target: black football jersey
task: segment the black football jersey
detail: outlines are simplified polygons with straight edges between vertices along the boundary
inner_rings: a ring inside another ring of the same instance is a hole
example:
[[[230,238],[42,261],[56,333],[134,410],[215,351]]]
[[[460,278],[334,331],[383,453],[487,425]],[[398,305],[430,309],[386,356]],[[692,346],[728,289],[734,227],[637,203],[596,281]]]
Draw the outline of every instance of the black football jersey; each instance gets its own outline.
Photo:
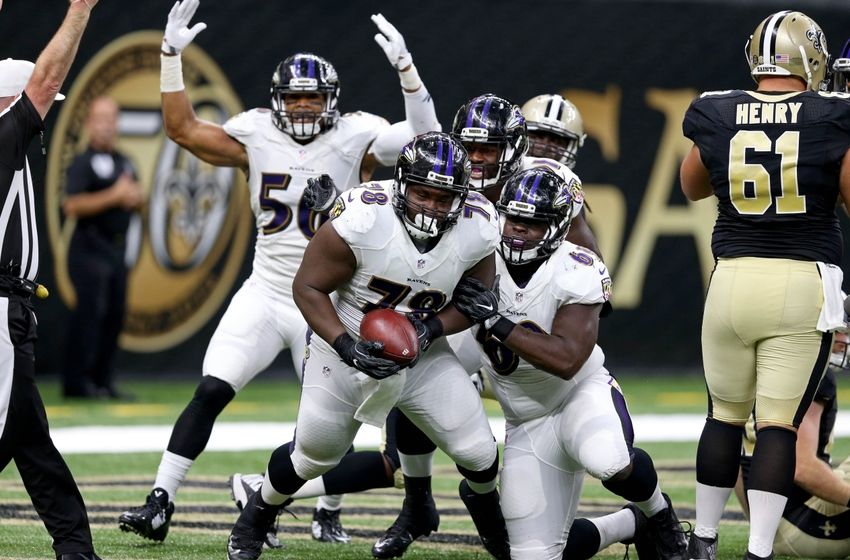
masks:
[[[705,93],[691,104],[684,118],[683,131],[698,147],[718,201],[718,218],[712,235],[712,248],[715,258],[745,256],[817,261],[839,265],[843,249],[841,232],[835,210],[839,189],[839,174],[841,159],[850,147],[850,96],[835,93],[799,92],[776,93],[735,90]]]

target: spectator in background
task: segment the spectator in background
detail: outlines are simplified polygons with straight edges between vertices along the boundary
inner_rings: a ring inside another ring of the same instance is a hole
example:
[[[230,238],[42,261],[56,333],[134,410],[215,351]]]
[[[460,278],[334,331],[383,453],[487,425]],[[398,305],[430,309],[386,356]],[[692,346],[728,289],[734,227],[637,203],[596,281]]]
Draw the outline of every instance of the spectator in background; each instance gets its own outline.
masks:
[[[13,460],[36,510],[52,539],[57,560],[99,560],[93,549],[91,533],[85,505],[70,471],[51,439],[43,403],[35,383],[34,366],[34,346],[37,328],[31,296],[47,297],[45,288],[35,283],[38,274],[39,256],[38,232],[35,220],[33,184],[26,154],[32,139],[44,131],[44,119],[65,80],[93,8],[99,0],[72,0],[61,26],[40,55],[35,65],[26,61],[8,59],[0,62],[0,191],[5,211],[0,218],[0,320],[0,472]]]
[[[91,104],[86,124],[89,137],[89,147],[74,160],[68,171],[66,190],[67,196],[62,206],[67,218],[76,218],[77,224],[70,245],[68,256],[69,275],[76,291],[77,303],[69,321],[63,373],[63,393],[65,397],[127,398],[115,388],[113,377],[113,359],[124,320],[128,269],[125,260],[125,239],[131,216],[145,201],[134,167],[128,158],[117,150],[119,107],[110,97],[97,97]]]

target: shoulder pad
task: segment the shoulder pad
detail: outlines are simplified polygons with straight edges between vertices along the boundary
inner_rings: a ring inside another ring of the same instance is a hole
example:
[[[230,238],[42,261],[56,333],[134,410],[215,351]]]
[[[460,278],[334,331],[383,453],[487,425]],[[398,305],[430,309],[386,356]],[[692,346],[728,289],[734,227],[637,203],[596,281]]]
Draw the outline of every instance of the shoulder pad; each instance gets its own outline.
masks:
[[[559,258],[558,268],[554,276],[555,289],[564,304],[576,303],[581,304],[593,304],[607,302],[611,296],[612,283],[607,267],[597,255],[588,249],[565,242],[566,247],[562,247],[552,258]]]
[[[736,90],[718,90],[714,91],[708,91],[701,93],[699,97],[702,98],[710,96],[716,96],[725,95],[731,93]]]
[[[224,123],[223,127],[225,132],[229,135],[240,140],[248,137],[257,131],[257,118],[263,118],[270,119],[270,112],[264,112],[258,108],[253,110],[245,111],[234,116]]]
[[[334,227],[339,235],[352,247],[382,246],[386,244],[387,238],[391,233],[391,225],[382,226],[381,221],[396,220],[391,208],[391,195],[381,182],[371,182],[342,193],[337,199],[331,211]],[[383,207],[389,207],[390,212],[386,212]]]

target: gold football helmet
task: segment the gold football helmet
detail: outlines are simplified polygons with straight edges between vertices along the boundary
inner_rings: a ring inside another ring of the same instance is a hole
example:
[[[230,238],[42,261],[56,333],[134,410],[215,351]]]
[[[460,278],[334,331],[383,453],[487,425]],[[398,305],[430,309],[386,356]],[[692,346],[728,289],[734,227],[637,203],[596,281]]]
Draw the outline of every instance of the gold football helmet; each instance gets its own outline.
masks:
[[[584,144],[586,136],[584,132],[582,117],[573,103],[559,95],[543,94],[535,97],[526,102],[521,109],[527,125],[529,140],[529,155],[539,157],[545,157],[557,160],[571,168],[575,166],[577,150]],[[556,137],[547,142],[547,134]]]
[[[758,83],[759,76],[795,76],[806,82],[808,89],[816,91],[828,89],[829,56],[825,36],[817,23],[801,12],[787,10],[772,14],[761,22],[750,37],[745,48],[748,63],[754,80]]]

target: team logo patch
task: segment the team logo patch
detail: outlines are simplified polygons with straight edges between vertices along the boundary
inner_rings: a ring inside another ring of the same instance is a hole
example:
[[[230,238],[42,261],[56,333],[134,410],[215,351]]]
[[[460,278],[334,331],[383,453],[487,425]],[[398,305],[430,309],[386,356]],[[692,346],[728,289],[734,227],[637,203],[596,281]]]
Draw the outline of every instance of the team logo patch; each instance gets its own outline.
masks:
[[[334,219],[338,217],[342,214],[345,209],[344,196],[339,196],[335,202],[329,213],[330,218]]]
[[[586,253],[577,251],[573,251],[569,253],[572,258],[576,261],[584,265],[589,266],[593,266],[594,260],[592,256]]]
[[[59,148],[50,151],[47,164],[45,204],[49,240],[54,257],[57,289],[63,302],[71,308],[77,303],[67,264],[68,244],[76,225],[74,220],[65,220],[61,208],[68,169],[76,154],[84,150],[87,142],[83,127],[90,102],[102,94],[114,98],[120,108],[118,148],[133,161],[148,203],[142,214],[134,215],[127,236],[127,260],[130,264],[126,318],[120,341],[121,348],[136,352],[155,352],[174,347],[196,333],[219,310],[232,289],[243,263],[253,227],[245,179],[232,168],[219,168],[202,162],[167,138],[162,123],[159,87],[161,32],[137,32],[122,37],[101,49],[78,75],[62,105],[50,143]],[[183,74],[187,90],[201,118],[220,124],[242,111],[242,104],[216,63],[194,44],[182,54]]]
[[[604,300],[609,301],[611,297],[612,293],[612,282],[610,278],[606,278],[601,281],[602,292]]]

